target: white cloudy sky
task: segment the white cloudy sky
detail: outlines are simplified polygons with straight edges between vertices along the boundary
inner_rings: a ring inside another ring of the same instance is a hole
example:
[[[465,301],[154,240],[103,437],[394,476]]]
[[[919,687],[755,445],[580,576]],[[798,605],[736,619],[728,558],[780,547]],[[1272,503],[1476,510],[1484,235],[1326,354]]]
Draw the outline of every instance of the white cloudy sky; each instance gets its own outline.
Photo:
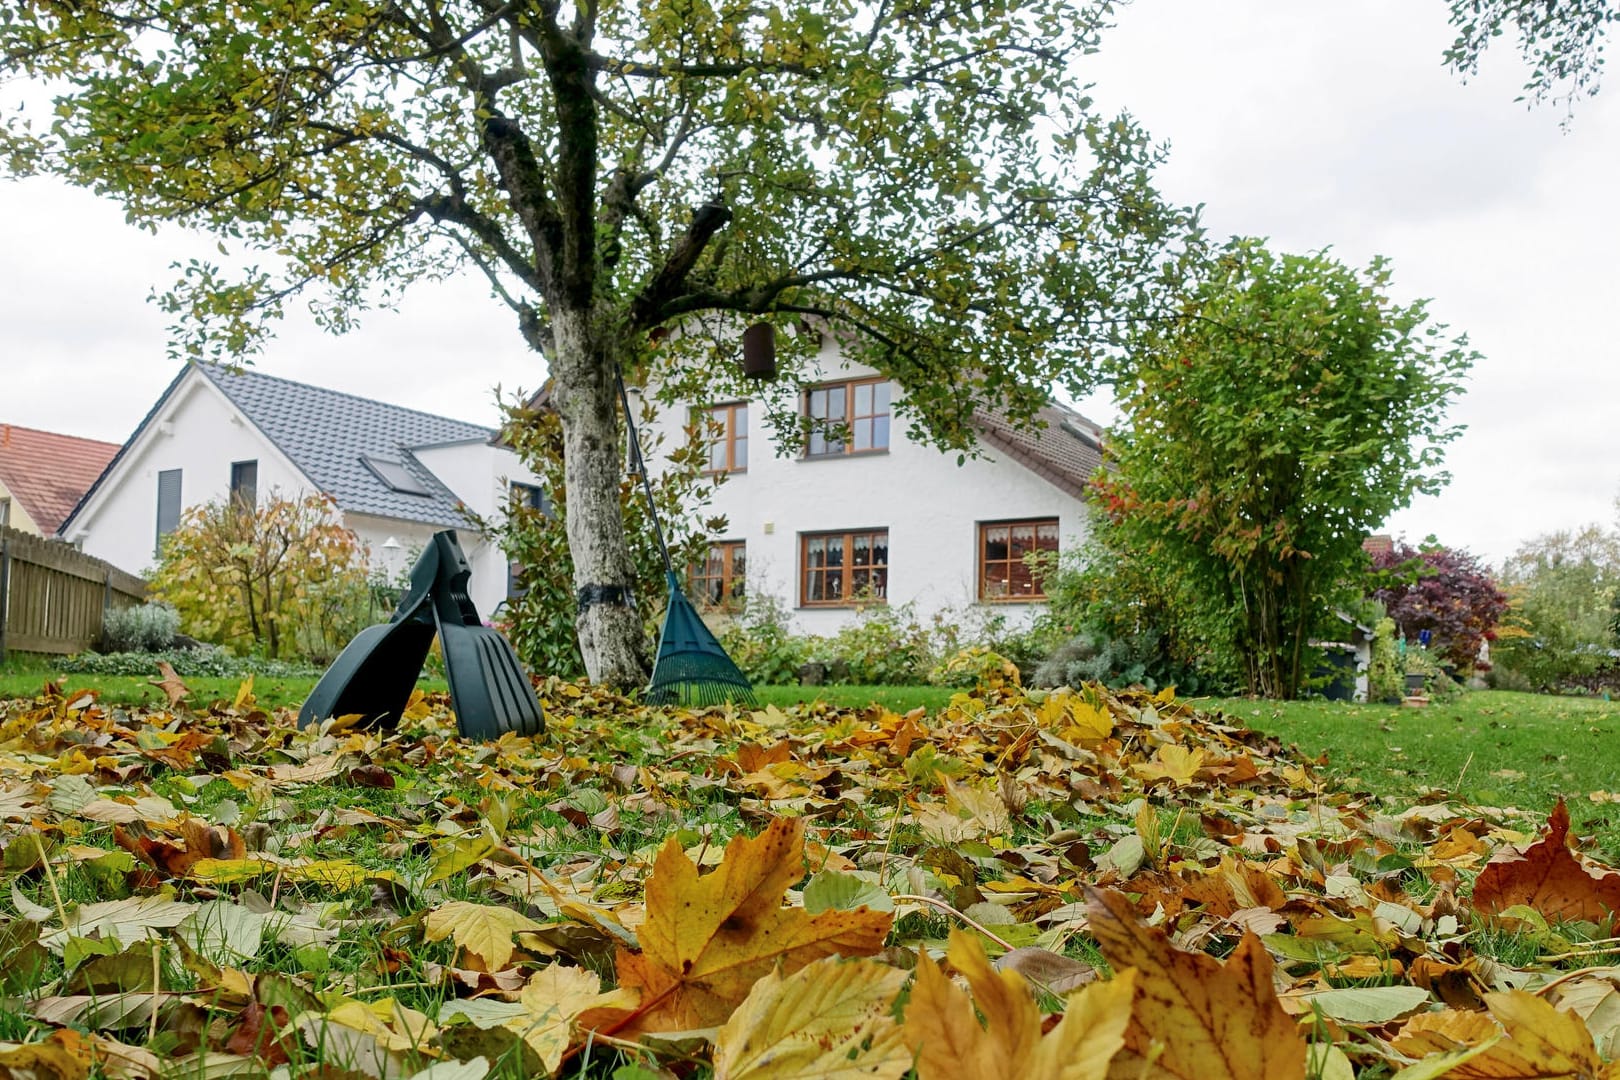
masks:
[[[1431,297],[1436,316],[1467,332],[1483,355],[1454,414],[1469,430],[1450,450],[1451,488],[1396,516],[1389,527],[1416,540],[1429,533],[1497,561],[1535,533],[1613,517],[1611,502],[1620,490],[1620,373],[1611,321],[1620,310],[1620,84],[1580,106],[1567,134],[1554,107],[1530,111],[1514,101],[1522,70],[1506,47],[1466,86],[1439,66],[1449,34],[1442,0],[1221,0],[1136,0],[1093,62],[1099,101],[1132,109],[1173,151],[1160,185],[1173,200],[1202,203],[1212,233],[1268,235],[1280,249],[1331,248],[1348,262],[1391,256],[1400,299]],[[173,233],[151,236],[126,226],[118,207],[47,181],[0,185],[0,420],[119,442],[127,436],[179,366],[166,358],[165,320],[145,297],[171,280],[170,262],[212,252],[212,242]],[[292,318],[259,363],[261,370],[493,425],[494,386],[534,388],[543,376],[535,357],[522,347],[507,311],[472,280],[413,293],[399,314],[375,314],[347,338],[330,338]],[[1086,404],[1099,420],[1113,418],[1106,401]]]

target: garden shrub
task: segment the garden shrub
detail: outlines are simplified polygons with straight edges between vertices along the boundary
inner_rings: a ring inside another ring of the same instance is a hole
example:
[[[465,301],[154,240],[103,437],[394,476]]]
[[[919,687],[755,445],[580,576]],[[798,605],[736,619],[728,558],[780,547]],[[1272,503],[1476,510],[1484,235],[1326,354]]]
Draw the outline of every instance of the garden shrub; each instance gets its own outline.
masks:
[[[58,672],[69,674],[140,677],[156,675],[158,662],[167,662],[183,677],[245,678],[251,675],[267,677],[315,677],[321,673],[321,667],[308,663],[239,656],[212,644],[195,648],[142,652],[84,653],[62,659],[53,665]]]
[[[809,657],[812,639],[795,636],[791,631],[791,622],[786,602],[773,594],[749,591],[743,610],[730,619],[717,635],[723,647],[749,680],[757,685],[780,685],[797,683],[799,668]]]
[[[1400,664],[1396,636],[1396,625],[1393,619],[1386,616],[1376,621],[1370,647],[1370,657],[1368,673],[1368,698],[1370,702],[1398,703],[1404,695],[1404,672]]]
[[[105,611],[103,622],[103,644],[105,652],[126,652],[147,653],[160,651],[170,647],[179,631],[180,619],[175,609],[165,604],[150,602],[142,604]]]
[[[298,658],[329,661],[371,617],[365,550],[354,533],[341,524],[331,497],[315,493],[294,501],[271,492],[266,501],[248,507],[234,501],[210,503],[188,510],[179,527],[163,539],[159,567],[152,580],[153,595],[175,607],[187,632],[201,640],[273,659]]]
[[[828,663],[840,662],[848,668],[848,682],[857,685],[903,685],[923,682],[934,661],[928,632],[916,621],[912,605],[889,606],[878,604],[864,608],[855,621],[820,643],[820,651]]]

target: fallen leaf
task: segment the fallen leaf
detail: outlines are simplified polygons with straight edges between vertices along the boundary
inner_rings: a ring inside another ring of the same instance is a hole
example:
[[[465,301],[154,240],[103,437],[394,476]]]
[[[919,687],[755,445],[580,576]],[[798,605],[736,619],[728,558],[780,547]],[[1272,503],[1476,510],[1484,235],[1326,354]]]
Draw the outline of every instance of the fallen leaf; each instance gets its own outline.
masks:
[[[1471,900],[1476,910],[1490,915],[1521,904],[1533,908],[1551,921],[1578,921],[1596,923],[1613,933],[1620,908],[1620,872],[1594,872],[1580,862],[1570,848],[1568,840],[1570,821],[1566,804],[1561,798],[1549,818],[1547,834],[1520,854],[1509,850],[1490,859],[1476,880]]]
[[[450,901],[430,911],[424,922],[424,937],[429,941],[438,941],[448,937],[471,957],[476,957],[484,971],[494,972],[505,969],[515,950],[513,939],[516,934],[540,929],[542,925],[510,908],[459,901]]]
[[[917,1057],[918,1080],[946,1080],[958,1077],[1018,1077],[1022,1080],[1102,1080],[1123,1044],[1136,986],[1134,972],[1125,971],[1109,982],[1094,984],[1068,997],[1064,1018],[1043,1039],[1041,1016],[1026,981],[1016,971],[993,971],[977,940],[953,929],[946,957],[968,979],[972,998],[950,982],[925,950],[919,953],[916,977],[905,1008],[903,1035]]]
[[[761,979],[716,1036],[714,1056],[715,1080],[803,1080],[869,1077],[898,1079],[911,1070],[913,1057],[889,1011],[906,975],[894,967],[871,960],[829,957],[814,962],[785,978],[774,970]]]
[[[190,690],[172,666],[167,661],[159,661],[157,665],[161,678],[148,680],[149,684],[157,687],[163,691],[171,708],[179,706],[190,694]]]
[[[1129,900],[1120,893],[1087,888],[1090,927],[1106,959],[1116,969],[1137,968],[1137,994],[1126,1039],[1126,1053],[1116,1060],[1113,1075],[1171,1077],[1181,1080],[1296,1080],[1305,1073],[1306,1042],[1277,999],[1271,958],[1255,934],[1245,933],[1236,951],[1226,961],[1174,948],[1163,930],[1140,923]]]
[[[673,836],[661,846],[646,886],[647,920],[638,932],[641,951],[618,948],[617,963],[620,985],[641,990],[643,1005],[633,1030],[669,1032],[723,1024],[756,983],[780,963],[786,974],[828,955],[867,956],[880,950],[892,920],[891,914],[860,908],[853,911],[828,910],[813,916],[801,908],[783,907],[785,891],[803,876],[803,819],[775,818],[758,838],[734,837],[717,868],[702,876]]]

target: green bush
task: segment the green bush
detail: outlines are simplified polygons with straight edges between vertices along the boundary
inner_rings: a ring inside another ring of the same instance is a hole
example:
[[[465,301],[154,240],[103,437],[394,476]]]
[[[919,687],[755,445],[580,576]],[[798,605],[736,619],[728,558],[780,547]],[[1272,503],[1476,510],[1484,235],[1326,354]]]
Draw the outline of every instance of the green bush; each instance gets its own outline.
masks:
[[[1396,639],[1396,625],[1393,619],[1383,616],[1376,621],[1370,648],[1370,657],[1368,673],[1368,700],[1372,702],[1399,702],[1404,695],[1404,673],[1400,663]]]
[[[792,635],[788,607],[781,598],[767,593],[749,593],[742,611],[728,620],[717,635],[723,647],[749,680],[757,685],[787,685],[799,682],[799,668],[809,657],[812,639]]]
[[[203,646],[198,648],[142,652],[85,653],[63,659],[53,666],[62,673],[115,676],[149,676],[157,674],[157,663],[168,662],[180,676],[245,678],[251,675],[266,677],[316,677],[322,672],[318,666],[304,663],[238,656],[216,646]]]
[[[916,620],[911,605],[898,606],[872,605],[861,611],[855,622],[842,628],[830,638],[822,639],[819,646],[827,662],[838,662],[847,667],[847,680],[854,685],[901,685],[922,683],[934,660],[929,634]]]
[[[170,648],[179,630],[180,616],[172,606],[150,602],[144,604],[105,611],[103,623],[103,644],[106,652],[127,652],[148,653]]]

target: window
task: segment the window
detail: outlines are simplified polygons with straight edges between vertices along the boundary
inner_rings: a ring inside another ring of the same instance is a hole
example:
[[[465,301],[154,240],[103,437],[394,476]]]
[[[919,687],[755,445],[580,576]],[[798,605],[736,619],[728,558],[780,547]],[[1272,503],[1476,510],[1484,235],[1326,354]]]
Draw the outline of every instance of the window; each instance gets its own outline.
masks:
[[[181,514],[181,503],[182,469],[159,471],[157,480],[156,535],[155,549],[161,554],[161,540],[178,527]]]
[[[691,591],[698,605],[708,610],[735,611],[742,607],[746,593],[746,565],[745,542],[741,541],[718,542],[710,546],[706,559],[691,568]]]
[[[706,472],[711,474],[747,471],[748,462],[748,406],[746,402],[736,402],[694,410],[693,423],[700,426],[697,437],[707,442],[709,458]]]
[[[511,482],[510,487],[511,495],[523,506],[540,511],[547,518],[552,516],[550,502],[542,488],[536,485],[517,482]]]
[[[230,498],[233,505],[250,509],[256,506],[257,460],[232,462],[230,478]]]
[[[1058,550],[1058,520],[1052,518],[1024,521],[984,523],[979,526],[979,597],[981,601],[1002,602],[1030,601],[1045,599],[1040,567],[1030,565],[1028,557],[1032,555],[1055,555]]]
[[[361,455],[360,460],[374,475],[393,491],[405,494],[425,496],[430,494],[429,490],[409,471],[401,461],[376,458],[366,455]]]
[[[10,523],[11,501],[10,497],[0,497],[0,527],[8,527]]]
[[[805,413],[808,425],[806,457],[825,457],[887,450],[889,446],[890,382],[881,378],[871,378],[816,387],[805,391]]]
[[[887,529],[844,533],[808,534],[801,536],[801,605],[806,606],[848,606],[864,600],[886,601],[889,559]]]

